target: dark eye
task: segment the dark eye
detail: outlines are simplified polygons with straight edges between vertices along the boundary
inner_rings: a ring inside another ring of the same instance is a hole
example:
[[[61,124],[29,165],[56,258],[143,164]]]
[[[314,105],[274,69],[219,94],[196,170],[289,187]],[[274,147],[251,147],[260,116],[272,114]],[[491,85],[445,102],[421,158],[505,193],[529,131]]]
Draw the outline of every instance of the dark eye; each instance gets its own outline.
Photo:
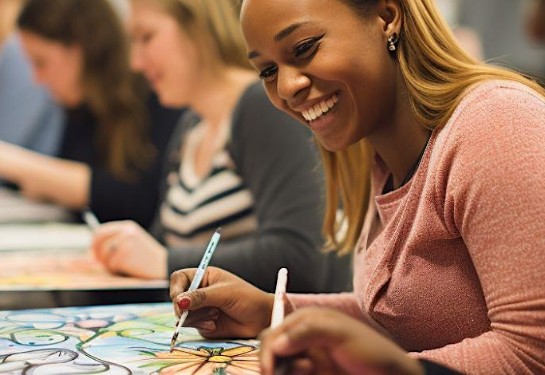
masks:
[[[42,68],[45,66],[45,62],[41,59],[36,59],[32,61],[33,66],[37,69],[41,69]]]
[[[154,34],[150,32],[146,33],[143,33],[140,38],[143,43],[147,43],[153,38]]]
[[[153,39],[154,35],[152,32],[136,32],[132,35],[131,39],[131,43],[134,45],[144,45],[148,43]]]
[[[262,80],[269,81],[273,79],[277,72],[278,68],[275,66],[271,66],[261,71],[259,75]]]
[[[309,57],[316,51],[319,46],[318,42],[322,39],[324,35],[322,35],[308,39],[302,42],[295,46],[294,51],[294,55],[299,58],[304,58]]]

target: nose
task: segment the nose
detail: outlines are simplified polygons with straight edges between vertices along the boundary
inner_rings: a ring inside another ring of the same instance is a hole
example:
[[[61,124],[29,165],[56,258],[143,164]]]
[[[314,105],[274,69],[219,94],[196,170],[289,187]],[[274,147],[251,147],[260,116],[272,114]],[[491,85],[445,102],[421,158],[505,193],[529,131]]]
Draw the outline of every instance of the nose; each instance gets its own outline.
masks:
[[[298,69],[294,67],[283,67],[278,69],[277,88],[278,96],[288,103],[301,96],[303,92],[311,86],[311,80],[308,75],[306,75]]]
[[[130,66],[133,71],[138,72],[143,72],[144,68],[144,61],[141,50],[136,46],[132,46],[130,52]]]

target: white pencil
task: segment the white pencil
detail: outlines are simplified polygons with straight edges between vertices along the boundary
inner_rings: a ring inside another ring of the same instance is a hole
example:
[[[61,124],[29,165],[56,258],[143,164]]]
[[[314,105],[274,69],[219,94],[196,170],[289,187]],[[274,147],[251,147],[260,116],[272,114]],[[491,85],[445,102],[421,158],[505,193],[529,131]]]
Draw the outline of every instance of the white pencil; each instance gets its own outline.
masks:
[[[87,207],[83,209],[82,213],[82,217],[85,222],[90,228],[93,232],[94,231],[100,226],[100,223],[96,216],[93,213],[88,207]]]
[[[284,318],[284,296],[286,292],[287,280],[287,274],[288,272],[286,268],[281,268],[278,272],[276,285],[272,312],[271,319],[270,327],[274,328],[281,324]]]

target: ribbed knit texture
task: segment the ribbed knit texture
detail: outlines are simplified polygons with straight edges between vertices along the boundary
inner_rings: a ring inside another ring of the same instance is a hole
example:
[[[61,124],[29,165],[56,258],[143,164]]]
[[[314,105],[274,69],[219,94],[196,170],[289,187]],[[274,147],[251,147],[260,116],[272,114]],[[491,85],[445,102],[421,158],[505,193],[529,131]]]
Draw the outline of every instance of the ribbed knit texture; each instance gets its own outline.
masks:
[[[378,159],[372,176],[374,195],[356,251],[354,265],[354,294],[334,295],[289,295],[294,308],[315,304],[334,306],[362,319],[378,323],[400,345],[416,357],[428,359],[467,374],[545,374],[545,210],[545,102],[538,94],[520,84],[503,81],[490,81],[474,88],[466,95],[445,127],[434,131],[419,167],[409,183],[397,190],[381,195],[389,173]],[[371,220],[378,213],[384,228],[371,244],[366,244]]]

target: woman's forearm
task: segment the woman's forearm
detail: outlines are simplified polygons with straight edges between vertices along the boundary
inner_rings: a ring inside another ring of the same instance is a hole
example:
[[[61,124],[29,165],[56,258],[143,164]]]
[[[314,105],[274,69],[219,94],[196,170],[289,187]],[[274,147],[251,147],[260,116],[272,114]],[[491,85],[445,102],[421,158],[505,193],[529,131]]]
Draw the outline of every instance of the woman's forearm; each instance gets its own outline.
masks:
[[[24,195],[32,199],[50,201],[74,209],[78,209],[88,204],[91,173],[90,168],[82,163],[47,156],[4,142],[0,142],[0,178],[18,185]]]

